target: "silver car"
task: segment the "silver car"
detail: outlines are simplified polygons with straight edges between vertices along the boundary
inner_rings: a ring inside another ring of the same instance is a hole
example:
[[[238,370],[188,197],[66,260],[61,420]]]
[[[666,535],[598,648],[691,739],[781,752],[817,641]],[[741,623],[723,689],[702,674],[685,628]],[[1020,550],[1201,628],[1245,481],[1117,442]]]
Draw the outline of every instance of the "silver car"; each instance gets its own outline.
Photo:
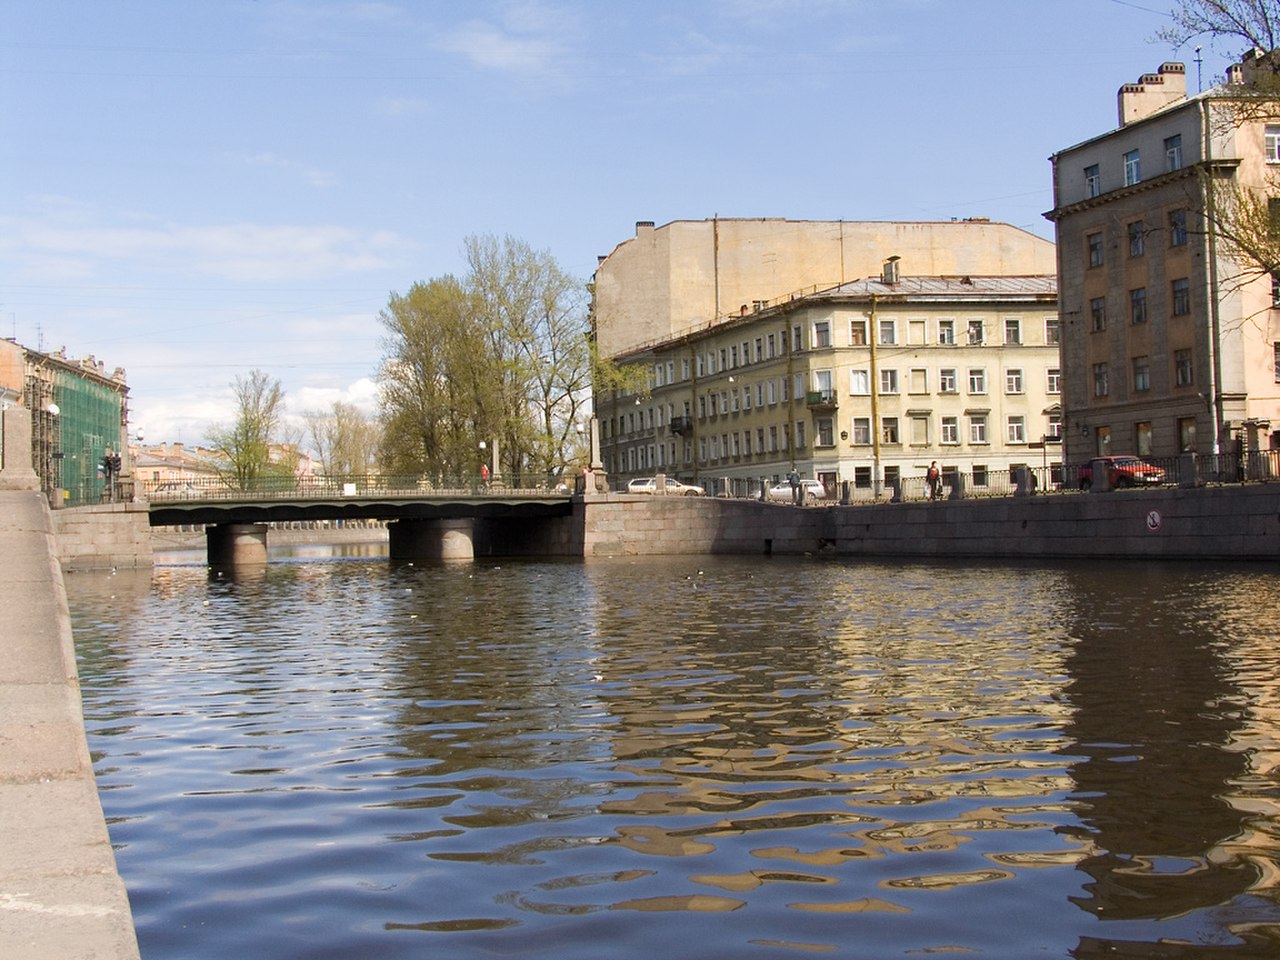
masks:
[[[813,479],[802,479],[799,483],[799,490],[804,502],[811,503],[828,498],[825,486],[820,481]],[[769,488],[766,495],[768,500],[782,502],[793,502],[793,490],[789,481],[784,481]]]
[[[705,494],[704,488],[697,485],[685,484],[671,477],[665,477],[665,494],[669,496],[701,496]],[[636,478],[628,483],[627,490],[630,493],[652,494],[656,492],[656,477]]]

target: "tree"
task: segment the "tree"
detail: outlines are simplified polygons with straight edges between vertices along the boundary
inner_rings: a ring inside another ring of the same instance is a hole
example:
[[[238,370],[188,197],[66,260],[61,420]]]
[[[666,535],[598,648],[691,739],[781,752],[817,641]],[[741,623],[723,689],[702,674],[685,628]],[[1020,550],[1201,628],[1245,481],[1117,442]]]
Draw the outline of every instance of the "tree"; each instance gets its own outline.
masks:
[[[573,459],[577,424],[588,402],[592,364],[587,336],[585,287],[563,271],[551,256],[511,237],[471,236],[464,243],[469,272],[462,279],[446,276],[413,286],[405,297],[394,294],[380,318],[389,335],[380,377],[383,390],[384,460],[430,473],[478,473],[483,458],[478,443],[497,441],[502,472],[511,477],[535,473],[548,478]]]
[[[278,380],[273,380],[263,371],[254,368],[247,377],[236,376],[232,387],[237,406],[235,421],[230,425],[214,425],[207,436],[210,446],[219,452],[224,460],[226,477],[240,489],[248,489],[263,476],[291,474],[296,466],[296,455],[292,464],[282,460],[272,461],[272,444],[282,439],[280,435],[284,393]]]
[[[356,476],[371,473],[378,456],[381,432],[378,423],[352,404],[336,400],[329,411],[305,411],[302,416],[322,471],[326,476]]]
[[[1168,42],[1176,48],[1202,38],[1229,56],[1238,57],[1240,47],[1244,47],[1243,70],[1226,78],[1221,87],[1228,101],[1219,104],[1230,107],[1224,114],[1227,125],[1238,125],[1244,121],[1271,119],[1280,114],[1280,61],[1275,52],[1280,43],[1280,0],[1179,0],[1170,14],[1172,24],[1157,33],[1157,38]]]

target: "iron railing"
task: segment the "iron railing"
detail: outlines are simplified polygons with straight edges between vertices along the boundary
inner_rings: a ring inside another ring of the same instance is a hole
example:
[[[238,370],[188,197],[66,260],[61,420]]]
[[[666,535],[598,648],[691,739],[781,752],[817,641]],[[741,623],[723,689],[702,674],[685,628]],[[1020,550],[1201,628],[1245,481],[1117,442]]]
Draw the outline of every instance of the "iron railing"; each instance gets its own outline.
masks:
[[[479,477],[356,475],[318,477],[262,477],[240,483],[233,479],[215,478],[195,478],[179,480],[147,481],[142,484],[143,495],[151,502],[176,502],[218,500],[325,499],[353,497],[407,498],[450,496],[568,496],[574,492],[572,478],[564,480],[544,476],[530,477],[499,477],[486,480]]]

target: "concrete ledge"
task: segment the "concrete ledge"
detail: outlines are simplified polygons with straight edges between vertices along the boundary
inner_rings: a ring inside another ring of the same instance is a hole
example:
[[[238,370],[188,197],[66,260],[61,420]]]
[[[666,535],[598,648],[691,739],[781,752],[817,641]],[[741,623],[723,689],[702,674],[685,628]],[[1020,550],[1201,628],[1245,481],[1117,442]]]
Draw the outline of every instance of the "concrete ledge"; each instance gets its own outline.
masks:
[[[65,589],[56,556],[52,520],[42,493],[0,490],[0,553],[7,561],[0,568],[0,653],[6,665],[0,689],[0,957],[10,960],[137,960],[139,954],[125,888],[118,874],[97,791],[86,741]]]

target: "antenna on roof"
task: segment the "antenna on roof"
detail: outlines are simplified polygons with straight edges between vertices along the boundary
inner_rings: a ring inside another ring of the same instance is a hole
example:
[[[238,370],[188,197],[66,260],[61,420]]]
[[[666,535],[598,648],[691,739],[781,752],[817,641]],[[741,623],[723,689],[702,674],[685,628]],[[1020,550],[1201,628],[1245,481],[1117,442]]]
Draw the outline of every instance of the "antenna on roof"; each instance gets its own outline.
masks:
[[[1202,69],[1203,59],[1201,55],[1202,46],[1197,46],[1194,48],[1195,56],[1194,61],[1197,66],[1197,93],[1203,92],[1202,83]]]

